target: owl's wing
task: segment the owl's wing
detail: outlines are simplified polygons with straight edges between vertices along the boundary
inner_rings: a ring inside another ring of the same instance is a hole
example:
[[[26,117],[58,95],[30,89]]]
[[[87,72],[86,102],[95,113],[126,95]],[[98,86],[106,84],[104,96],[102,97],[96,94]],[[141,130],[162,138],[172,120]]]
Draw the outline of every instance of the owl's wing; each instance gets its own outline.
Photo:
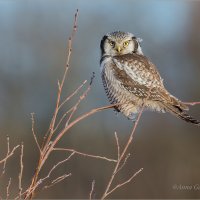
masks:
[[[127,54],[125,55],[117,56],[113,57],[113,65],[112,65],[115,76],[121,83],[121,85],[136,96],[140,98],[149,98],[149,100],[155,100],[160,101],[169,100],[169,94],[165,89],[161,78],[154,64],[149,61],[148,58],[142,55],[132,54]]]
[[[142,85],[146,85],[149,86],[153,84],[154,87],[163,87],[162,79],[161,78],[159,73],[154,64],[150,62],[148,58],[142,55],[132,54],[124,54],[126,55],[117,56],[113,57],[113,61],[118,68],[126,72],[127,75],[133,80],[137,82]]]
[[[148,100],[152,101],[156,101],[161,103],[161,105],[169,110],[170,109],[178,111],[188,110],[187,106],[167,91],[164,86],[161,78],[154,64],[149,61],[145,56],[133,54],[125,54],[127,55],[117,56],[113,57],[111,67],[113,68],[113,72],[115,77],[121,84],[125,89],[132,93],[136,96],[142,99],[148,98]]]

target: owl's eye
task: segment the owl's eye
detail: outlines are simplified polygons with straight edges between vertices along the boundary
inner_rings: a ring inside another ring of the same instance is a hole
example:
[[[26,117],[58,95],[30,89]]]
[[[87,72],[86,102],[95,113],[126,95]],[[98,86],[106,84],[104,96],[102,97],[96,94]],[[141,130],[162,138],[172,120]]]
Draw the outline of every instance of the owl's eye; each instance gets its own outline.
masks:
[[[123,46],[126,47],[129,45],[129,41],[127,41],[123,43]]]
[[[113,41],[109,41],[110,46],[115,47],[115,42]]]

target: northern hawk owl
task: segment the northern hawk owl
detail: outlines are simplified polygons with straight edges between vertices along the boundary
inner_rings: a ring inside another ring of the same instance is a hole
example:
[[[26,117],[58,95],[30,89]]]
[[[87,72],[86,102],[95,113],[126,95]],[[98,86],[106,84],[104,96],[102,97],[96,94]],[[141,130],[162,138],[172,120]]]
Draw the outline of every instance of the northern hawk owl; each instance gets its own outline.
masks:
[[[141,39],[135,37],[132,33],[117,31],[116,32],[108,33],[102,38],[100,46],[101,50],[101,58],[100,62],[102,79],[105,90],[109,99],[112,104],[116,104],[115,110],[124,114],[128,119],[135,120],[137,115],[144,105],[144,108],[160,112],[169,112],[182,119],[193,124],[200,125],[200,121],[199,121],[188,115],[185,111],[189,110],[187,105],[186,105],[168,92],[163,85],[163,81],[155,65],[145,56],[144,56],[140,45]]]

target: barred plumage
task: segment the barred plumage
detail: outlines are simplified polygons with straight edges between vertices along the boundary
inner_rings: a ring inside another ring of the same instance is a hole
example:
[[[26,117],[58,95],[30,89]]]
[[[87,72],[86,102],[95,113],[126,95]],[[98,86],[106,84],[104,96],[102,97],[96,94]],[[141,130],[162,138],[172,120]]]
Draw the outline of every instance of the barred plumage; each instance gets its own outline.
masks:
[[[110,33],[104,36],[101,42],[101,73],[104,87],[109,100],[113,104],[119,104],[115,108],[118,112],[122,112],[127,118],[134,120],[140,109],[144,105],[146,109],[149,109],[161,112],[169,112],[186,121],[200,126],[200,121],[193,119],[190,115],[186,114],[184,110],[189,110],[187,106],[168,92],[163,85],[163,81],[161,77],[154,64],[150,62],[148,58],[143,55],[140,44],[140,39],[136,38],[133,34],[117,31],[116,32]]]

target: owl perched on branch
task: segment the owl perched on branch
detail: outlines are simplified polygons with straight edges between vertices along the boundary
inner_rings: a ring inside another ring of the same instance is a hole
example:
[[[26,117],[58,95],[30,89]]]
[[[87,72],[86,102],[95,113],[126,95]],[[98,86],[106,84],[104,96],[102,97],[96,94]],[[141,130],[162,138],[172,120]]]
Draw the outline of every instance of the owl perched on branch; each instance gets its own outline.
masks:
[[[117,32],[108,33],[102,38],[100,46],[101,50],[101,58],[100,62],[101,68],[101,74],[105,90],[109,99],[112,104],[116,104],[115,110],[124,114],[129,119],[134,120],[142,107],[159,112],[169,112],[183,120],[200,126],[200,121],[197,120],[188,115],[185,111],[189,110],[187,105],[186,105],[168,92],[165,88],[161,77],[154,64],[145,56],[144,56],[140,45],[141,39],[137,38],[132,34],[127,32],[115,31]]]

